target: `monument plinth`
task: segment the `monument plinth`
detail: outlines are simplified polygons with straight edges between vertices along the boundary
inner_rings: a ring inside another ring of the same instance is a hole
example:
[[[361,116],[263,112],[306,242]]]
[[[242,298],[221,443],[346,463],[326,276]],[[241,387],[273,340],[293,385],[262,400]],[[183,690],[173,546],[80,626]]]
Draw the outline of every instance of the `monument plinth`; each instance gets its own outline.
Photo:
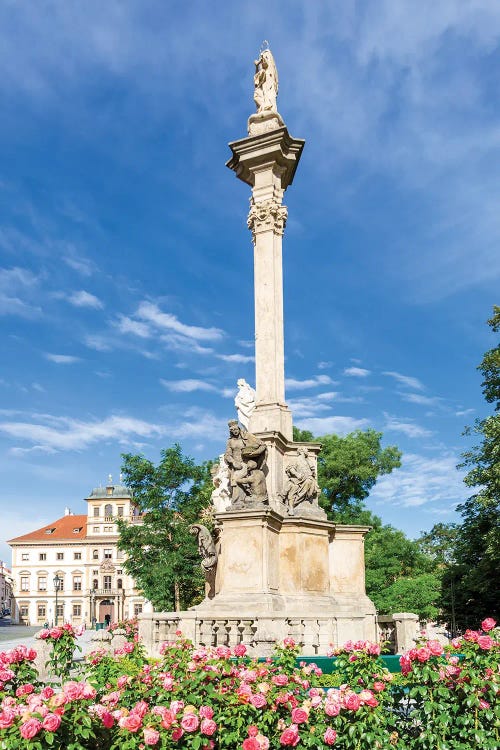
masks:
[[[264,49],[255,63],[254,94],[258,112],[248,119],[249,136],[229,144],[233,155],[226,165],[252,190],[247,225],[251,232],[254,249],[255,324],[255,391],[243,378],[238,381],[239,392],[235,400],[238,418],[230,420],[226,449],[214,471],[213,503],[215,512],[216,535],[200,524],[193,525],[207,582],[206,598],[187,612],[146,615],[141,618],[141,634],[153,654],[162,640],[174,638],[177,629],[200,644],[209,645],[247,643],[259,656],[268,654],[275,640],[293,636],[302,646],[304,653],[324,654],[330,643],[376,637],[375,608],[365,593],[364,539],[369,527],[337,525],[329,521],[319,503],[320,490],[317,480],[317,459],[321,444],[293,442],[292,415],[285,398],[282,244],[288,212],[283,203],[284,192],[292,183],[305,141],[291,137],[277,109],[278,76],[271,50]]]

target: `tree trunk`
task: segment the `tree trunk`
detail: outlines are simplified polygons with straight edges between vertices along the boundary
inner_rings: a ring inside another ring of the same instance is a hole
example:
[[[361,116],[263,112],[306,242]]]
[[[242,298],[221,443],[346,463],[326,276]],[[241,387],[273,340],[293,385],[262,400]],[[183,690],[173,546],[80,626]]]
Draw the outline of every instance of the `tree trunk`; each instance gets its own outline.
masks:
[[[181,610],[180,609],[180,590],[179,585],[177,580],[175,580],[174,583],[174,607],[176,612]]]

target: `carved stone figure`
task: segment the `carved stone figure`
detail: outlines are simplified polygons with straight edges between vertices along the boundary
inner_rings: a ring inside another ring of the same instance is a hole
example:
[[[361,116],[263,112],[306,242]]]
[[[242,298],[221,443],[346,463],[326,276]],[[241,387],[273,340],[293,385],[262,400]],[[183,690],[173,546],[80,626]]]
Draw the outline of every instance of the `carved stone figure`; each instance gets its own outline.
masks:
[[[302,503],[306,502],[312,505],[318,505],[318,498],[320,490],[317,481],[315,463],[309,454],[306,448],[300,447],[297,452],[297,457],[294,463],[290,464],[286,469],[287,480],[285,486],[283,498],[285,502],[288,506],[290,515],[294,515],[294,509]]]
[[[197,538],[198,550],[201,557],[201,566],[205,575],[206,585],[206,593],[209,599],[215,597],[215,577],[218,557],[217,550],[213,537],[208,528],[201,524],[192,524],[189,528],[189,532]]]
[[[225,512],[231,504],[230,493],[230,477],[229,468],[225,460],[224,454],[221,454],[218,463],[213,465],[211,471],[214,489],[211,495],[211,500],[216,513]]]
[[[236,480],[237,484],[242,488],[246,496],[243,500],[243,504],[268,504],[267,488],[265,475],[263,471],[259,469],[255,460],[250,460],[246,462],[247,471],[246,475],[239,476]]]
[[[255,400],[256,396],[255,391],[243,378],[237,380],[238,392],[235,398],[235,404],[238,415],[238,419],[245,429],[248,430],[250,417],[255,408]]]
[[[243,507],[250,493],[244,489],[246,483],[253,485],[253,479],[250,483],[241,481],[248,478],[252,471],[256,469],[261,470],[265,462],[267,449],[265,444],[257,437],[240,426],[235,419],[228,422],[230,433],[224,457],[229,468],[231,503],[232,507]],[[255,462],[255,467],[249,467],[248,462]]]
[[[260,54],[258,60],[254,61],[255,66],[254,83],[254,100],[257,106],[257,113],[268,112],[277,112],[278,76],[277,70],[273,56],[269,49],[264,49]]]

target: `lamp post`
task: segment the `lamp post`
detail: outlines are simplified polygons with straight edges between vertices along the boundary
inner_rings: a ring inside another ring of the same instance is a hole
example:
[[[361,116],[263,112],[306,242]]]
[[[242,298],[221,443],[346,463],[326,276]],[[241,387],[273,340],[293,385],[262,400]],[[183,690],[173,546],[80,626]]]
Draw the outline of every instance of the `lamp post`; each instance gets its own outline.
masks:
[[[57,628],[58,620],[58,592],[59,592],[62,580],[57,574],[53,577],[53,581],[55,592],[55,625]]]

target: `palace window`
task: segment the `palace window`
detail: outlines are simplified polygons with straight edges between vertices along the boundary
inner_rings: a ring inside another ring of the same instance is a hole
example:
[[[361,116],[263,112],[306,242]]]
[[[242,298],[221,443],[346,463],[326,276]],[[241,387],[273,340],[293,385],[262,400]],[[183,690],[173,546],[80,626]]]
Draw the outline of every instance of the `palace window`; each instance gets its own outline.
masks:
[[[46,616],[46,606],[44,605],[38,605],[37,610],[38,614],[38,618],[45,618]]]
[[[124,515],[124,506],[118,506],[117,509],[117,513],[119,517],[123,517]]]
[[[122,589],[123,587],[123,583],[121,578],[118,578],[117,581],[117,587],[118,589]]]
[[[100,527],[98,526],[93,526],[93,532],[95,533],[99,533],[100,529]]]
[[[98,587],[98,579],[93,579],[93,584],[92,586],[95,591]]]
[[[104,508],[104,515],[106,520],[107,520],[113,516],[113,508],[111,504],[106,504]]]
[[[99,517],[100,513],[100,510],[98,506],[94,506],[93,513],[94,517]]]
[[[74,552],[74,560],[81,560],[82,558],[82,553],[80,552]]]
[[[39,553],[39,560],[42,561],[46,561],[47,557],[46,553]]]
[[[41,591],[46,591],[47,589],[47,580],[46,576],[42,576],[38,577],[38,590]]]
[[[19,609],[20,615],[23,618],[27,618],[29,615],[29,609],[28,605],[21,605]]]
[[[22,553],[21,556],[21,560],[24,561],[28,561],[29,559],[29,553]]]
[[[74,604],[73,607],[73,616],[76,617],[80,617],[81,615],[81,605],[79,604]]]
[[[29,591],[29,577],[27,576],[21,576],[20,582],[21,584],[21,591]]]
[[[104,549],[104,559],[112,559],[112,549]]]
[[[64,604],[58,604],[56,610],[57,617],[60,618],[64,617]]]
[[[104,532],[108,532],[108,533],[113,531],[113,527],[111,526],[104,526]]]
[[[73,579],[73,589],[74,591],[78,591],[82,590],[82,580],[81,576],[74,576]]]
[[[106,576],[103,576],[103,588],[106,590],[111,590],[112,586],[112,576],[108,575],[104,575]]]
[[[135,603],[134,606],[134,615],[136,616],[142,613],[142,608],[143,610],[142,603]]]
[[[58,552],[56,555],[56,559],[59,560],[63,560],[64,558],[64,553],[62,552]]]
[[[98,560],[99,558],[99,551],[96,549],[94,549],[92,555],[92,557],[94,560]]]

